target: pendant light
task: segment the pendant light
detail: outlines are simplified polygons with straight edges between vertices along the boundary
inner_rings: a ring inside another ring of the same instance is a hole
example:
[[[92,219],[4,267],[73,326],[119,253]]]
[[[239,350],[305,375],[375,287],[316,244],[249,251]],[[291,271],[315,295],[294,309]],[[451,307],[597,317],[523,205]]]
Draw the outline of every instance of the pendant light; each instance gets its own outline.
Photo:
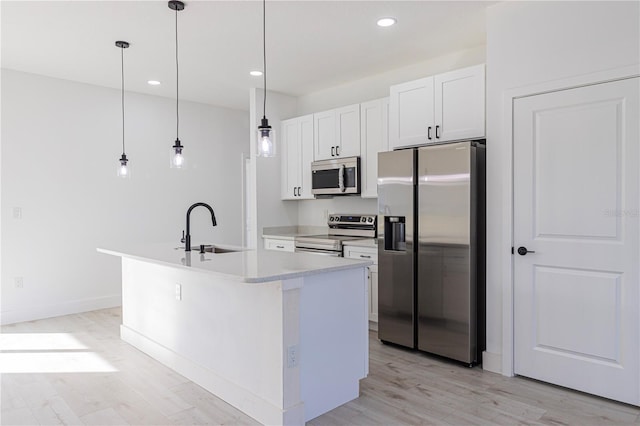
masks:
[[[269,124],[266,115],[266,108],[267,88],[266,79],[267,75],[266,64],[266,0],[263,0],[263,83],[264,87],[263,100],[263,115],[260,126],[258,126],[257,143],[257,156],[262,157],[272,157],[276,156],[275,132]]]
[[[122,120],[122,154],[119,160],[118,165],[117,175],[122,178],[130,178],[131,171],[125,151],[125,109],[124,98],[125,94],[124,83],[124,60],[123,55],[124,49],[129,48],[129,43],[125,41],[116,41],[114,45],[121,49],[121,98]]]
[[[184,146],[181,143],[179,137],[179,76],[178,53],[178,11],[184,10],[185,6],[184,2],[177,0],[172,0],[168,2],[168,7],[175,12],[175,45],[176,67],[176,137],[175,144],[171,147],[170,158],[170,164],[171,168],[183,168],[185,165],[185,159],[183,153]]]

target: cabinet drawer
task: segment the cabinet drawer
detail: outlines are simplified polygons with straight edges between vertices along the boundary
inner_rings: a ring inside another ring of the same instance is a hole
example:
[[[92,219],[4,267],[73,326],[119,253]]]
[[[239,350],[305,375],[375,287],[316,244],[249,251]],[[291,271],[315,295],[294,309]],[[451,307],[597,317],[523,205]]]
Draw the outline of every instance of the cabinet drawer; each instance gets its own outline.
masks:
[[[264,241],[264,248],[268,250],[284,251],[289,252],[295,252],[295,244],[293,240],[285,240],[265,238]]]
[[[377,249],[373,248],[368,248],[356,246],[344,246],[344,257],[347,258],[357,259],[364,260],[370,260],[374,262],[374,265],[377,265],[378,261],[378,254]]]

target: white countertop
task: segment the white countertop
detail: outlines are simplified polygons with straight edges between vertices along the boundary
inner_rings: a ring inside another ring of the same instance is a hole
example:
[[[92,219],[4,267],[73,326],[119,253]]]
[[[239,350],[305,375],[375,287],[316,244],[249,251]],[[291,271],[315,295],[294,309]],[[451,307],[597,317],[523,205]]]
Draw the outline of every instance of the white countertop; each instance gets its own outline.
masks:
[[[285,240],[294,240],[296,237],[323,234],[327,233],[327,227],[313,226],[285,226],[281,227],[266,227],[263,229],[262,238],[269,238]]]
[[[134,246],[114,249],[102,248],[96,249],[101,253],[144,261],[199,272],[213,273],[246,283],[257,283],[281,280],[310,275],[369,266],[372,262],[306,253],[292,253],[259,249],[217,254],[209,253],[201,254],[197,251],[185,252],[182,247],[177,250],[178,244],[154,244]],[[230,247],[218,245],[218,247]]]

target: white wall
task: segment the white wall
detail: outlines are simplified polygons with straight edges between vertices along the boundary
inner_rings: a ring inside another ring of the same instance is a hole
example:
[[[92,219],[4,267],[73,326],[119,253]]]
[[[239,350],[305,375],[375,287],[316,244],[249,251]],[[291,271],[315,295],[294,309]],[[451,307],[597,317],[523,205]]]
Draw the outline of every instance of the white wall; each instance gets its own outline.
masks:
[[[96,253],[96,247],[119,247],[130,244],[174,241],[178,247],[188,205],[200,201],[212,204],[219,226],[212,228],[206,209],[195,209],[192,215],[193,242],[215,242],[240,245],[242,232],[242,153],[248,154],[248,113],[189,102],[180,102],[181,122],[180,135],[189,164],[186,170],[169,169],[169,150],[175,139],[175,100],[132,93],[126,94],[126,149],[133,172],[130,181],[116,178],[116,165],[121,152],[121,126],[120,91],[2,69],[2,102],[1,234],[2,259],[1,314],[3,323],[53,316],[120,304],[120,259]],[[13,207],[21,207],[23,218],[19,220],[12,217]],[[24,288],[14,288],[14,277],[24,277]]]
[[[459,51],[380,74],[317,92],[298,98],[297,116],[380,98],[389,96],[389,86],[436,74],[485,62],[485,46],[481,45],[475,48]],[[326,225],[326,213],[362,213],[375,214],[377,210],[377,199],[363,199],[359,197],[347,196],[328,199],[298,201],[298,223],[305,225],[322,226]]]
[[[474,48],[458,51],[442,56],[418,62],[409,66],[394,69],[387,72],[369,76],[368,77],[299,97],[297,115],[302,115],[381,98],[389,96],[389,86],[444,72],[473,65],[485,63],[485,46],[481,45]]]
[[[249,208],[249,215],[250,219],[248,247],[262,247],[262,229],[266,226],[290,226],[298,224],[298,207],[296,202],[286,201],[281,201],[280,194],[282,147],[280,137],[281,120],[295,116],[296,106],[296,98],[271,91],[267,92],[266,116],[276,133],[277,156],[268,158],[256,157],[256,151],[257,128],[261,121],[263,114],[263,89],[250,89],[250,121],[252,125],[250,129],[251,158],[250,189],[251,193],[249,197],[253,203]]]
[[[510,354],[503,356],[503,340],[510,340],[511,336],[503,336],[503,329],[509,330],[509,324],[503,322],[503,307],[506,313],[504,321],[509,322],[510,294],[504,287],[511,285],[511,225],[512,141],[507,131],[511,114],[511,100],[504,97],[515,89],[527,92],[527,87],[637,64],[640,60],[639,2],[503,2],[489,8],[487,12],[487,249],[487,352],[484,357],[486,369],[510,374]]]

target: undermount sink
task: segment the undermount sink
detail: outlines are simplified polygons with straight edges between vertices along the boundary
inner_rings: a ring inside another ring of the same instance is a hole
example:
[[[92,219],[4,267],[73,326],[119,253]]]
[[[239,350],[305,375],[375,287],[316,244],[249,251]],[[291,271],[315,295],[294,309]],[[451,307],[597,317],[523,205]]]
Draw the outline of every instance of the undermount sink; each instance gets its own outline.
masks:
[[[220,254],[238,252],[239,250],[224,248],[213,245],[204,245],[204,252],[207,253]],[[200,246],[191,246],[191,251],[198,253],[202,250]],[[184,246],[176,247],[175,250],[184,250]]]

